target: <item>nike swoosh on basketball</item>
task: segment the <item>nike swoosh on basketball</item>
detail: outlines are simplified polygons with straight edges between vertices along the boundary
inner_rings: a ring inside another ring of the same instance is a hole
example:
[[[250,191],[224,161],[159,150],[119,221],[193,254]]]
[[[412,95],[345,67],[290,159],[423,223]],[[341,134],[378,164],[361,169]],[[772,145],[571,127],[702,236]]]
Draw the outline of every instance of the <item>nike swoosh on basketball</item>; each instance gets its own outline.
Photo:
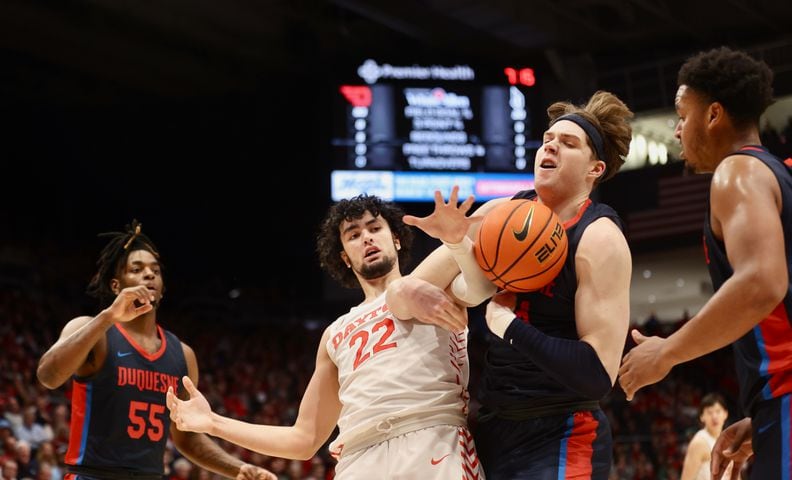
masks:
[[[530,228],[531,223],[534,210],[534,208],[532,205],[528,212],[524,221],[522,229],[519,231],[513,229],[513,234],[515,238],[519,241],[523,241],[527,236],[527,234]]]
[[[440,458],[441,459],[436,460],[433,458],[431,459],[431,463],[432,465],[436,465],[443,461],[446,458],[452,454],[449,453]]]
[[[120,358],[125,357],[132,354],[134,352],[125,352],[117,351],[117,356]]]

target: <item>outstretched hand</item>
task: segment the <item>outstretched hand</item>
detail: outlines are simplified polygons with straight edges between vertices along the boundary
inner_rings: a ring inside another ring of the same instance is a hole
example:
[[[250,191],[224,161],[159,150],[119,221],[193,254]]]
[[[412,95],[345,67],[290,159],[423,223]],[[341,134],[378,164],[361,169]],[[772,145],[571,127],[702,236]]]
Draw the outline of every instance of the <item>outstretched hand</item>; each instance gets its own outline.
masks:
[[[406,215],[402,218],[405,223],[419,228],[428,235],[444,242],[454,244],[462,241],[471,225],[481,220],[484,216],[466,216],[476,198],[471,194],[464,202],[458,205],[458,199],[459,187],[454,185],[447,204],[440,191],[436,190],[434,195],[435,199],[435,207],[433,213],[425,217],[418,217],[410,215]]]
[[[189,400],[182,400],[178,398],[173,390],[173,387],[169,387],[166,396],[166,404],[170,411],[170,417],[178,429],[182,431],[204,433],[208,433],[212,423],[212,413],[210,405],[206,399],[195,386],[188,376],[183,376],[183,383],[188,395]]]
[[[720,479],[730,463],[733,461],[730,480],[738,480],[740,477],[740,472],[744,464],[750,459],[753,454],[752,443],[752,426],[750,418],[744,418],[723,430],[717,439],[713,447],[711,454],[711,461],[710,465],[711,473],[713,479]]]
[[[644,336],[637,330],[633,329],[631,333],[633,338],[637,345],[624,356],[619,372],[619,383],[626,395],[627,401],[632,400],[636,392],[641,388],[647,385],[653,384],[663,379],[670,371],[673,365],[663,359],[662,348],[666,339],[655,336],[649,337]]]
[[[240,468],[239,472],[236,477],[236,480],[277,480],[277,476],[273,473],[265,469],[249,464],[243,464]]]
[[[118,322],[128,322],[152,310],[154,306],[155,297],[148,289],[145,285],[139,285],[122,289],[117,295],[114,301],[107,309],[111,316]]]

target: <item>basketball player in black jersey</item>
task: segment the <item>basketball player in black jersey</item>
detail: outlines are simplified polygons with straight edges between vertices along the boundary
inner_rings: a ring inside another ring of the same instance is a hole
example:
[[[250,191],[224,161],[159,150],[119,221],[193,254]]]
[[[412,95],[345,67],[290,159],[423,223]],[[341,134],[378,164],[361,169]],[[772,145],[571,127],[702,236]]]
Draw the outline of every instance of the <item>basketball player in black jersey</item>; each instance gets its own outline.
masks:
[[[631,257],[618,214],[608,206],[589,199],[594,186],[615,174],[623,163],[631,141],[630,110],[615,96],[607,92],[596,92],[583,107],[560,101],[547,108],[550,123],[534,161],[535,190],[519,192],[513,198],[533,199],[550,207],[564,224],[569,241],[569,252],[564,267],[555,280],[537,292],[497,295],[487,304],[486,319],[492,334],[478,388],[481,406],[473,433],[488,480],[536,479],[540,480],[568,478],[607,480],[612,462],[612,439],[608,421],[598,402],[610,392],[615,380],[629,325],[629,289],[631,273]],[[454,187],[447,204],[437,191],[435,210],[428,218],[406,216],[404,220],[445,243],[422,262],[411,275],[430,279],[434,271],[462,270],[450,287],[456,297],[469,305],[477,305],[495,293],[495,287],[486,279],[475,261],[471,249],[478,221],[485,213],[508,198],[492,200],[480,207],[472,217],[465,217],[474,200],[470,197],[457,207],[458,188]]]
[[[135,220],[125,231],[103,234],[111,239],[101,252],[96,273],[88,287],[88,293],[99,298],[105,308],[95,316],[81,316],[67,322],[58,341],[44,354],[39,363],[37,375],[42,384],[51,389],[58,388],[71,378],[73,382],[70,440],[65,458],[68,480],[111,480],[116,479],[159,480],[163,478],[165,448],[169,435],[179,451],[197,465],[230,478],[275,480],[275,476],[266,470],[245,463],[227,453],[205,435],[183,432],[171,426],[165,402],[167,389],[172,386],[181,393],[180,380],[185,374],[198,383],[198,367],[194,351],[157,323],[157,310],[163,296],[164,286],[159,253],[150,239],[141,232],[141,225]]]
[[[699,357],[731,344],[735,355],[742,409],[751,419],[739,422],[723,432],[713,449],[711,469],[718,476],[732,458],[735,462],[732,478],[736,478],[752,449],[755,456],[751,466],[751,478],[758,480],[788,479],[792,473],[792,328],[790,321],[792,297],[789,280],[792,263],[792,158],[783,162],[760,144],[760,116],[772,102],[772,72],[766,64],[742,52],[722,47],[698,54],[687,61],[679,71],[676,104],[679,120],[675,133],[680,140],[685,163],[697,172],[713,172],[707,213],[704,226],[704,254],[716,292],[694,317],[668,338],[648,337],[632,332],[638,345],[625,356],[620,372],[620,383],[630,399],[640,387],[660,381],[676,365]]]

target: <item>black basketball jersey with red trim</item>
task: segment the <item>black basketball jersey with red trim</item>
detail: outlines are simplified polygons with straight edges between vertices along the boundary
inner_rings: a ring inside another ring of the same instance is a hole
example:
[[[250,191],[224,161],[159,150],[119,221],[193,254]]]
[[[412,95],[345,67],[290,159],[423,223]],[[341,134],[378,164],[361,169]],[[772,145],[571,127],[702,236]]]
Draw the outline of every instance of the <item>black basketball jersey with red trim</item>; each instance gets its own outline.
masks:
[[[181,343],[176,336],[158,326],[157,331],[163,343],[157,352],[149,354],[137,345],[119,323],[107,330],[107,351],[105,363],[97,374],[89,378],[73,377],[71,429],[69,447],[64,460],[72,471],[79,472],[79,466],[96,469],[157,474],[162,475],[164,452],[169,434],[170,420],[166,405],[166,393],[169,386],[173,386],[176,392],[181,386],[181,377],[187,374],[187,367]]]
[[[491,410],[516,407],[528,409],[561,404],[592,401],[573,392],[556,381],[515,348],[503,341],[491,341],[485,359],[478,395],[481,405]],[[532,325],[549,336],[578,340],[575,318],[575,295],[577,288],[575,257],[580,240],[586,228],[593,222],[602,217],[610,218],[621,230],[624,226],[617,213],[607,205],[587,200],[577,216],[564,224],[568,239],[568,255],[558,276],[545,287],[538,291],[518,294],[515,314],[521,320]],[[516,193],[514,199],[533,199],[537,196],[533,189]]]
[[[740,395],[741,405],[746,415],[752,414],[757,401],[770,399],[792,392],[792,329],[789,316],[792,305],[792,282],[782,302],[762,321],[732,345],[735,356],[736,370],[740,387]],[[763,146],[745,146],[734,154],[748,155],[756,158],[769,167],[778,181],[782,198],[781,220],[783,228],[789,279],[792,279],[792,175],[791,166],[770,153]],[[713,235],[710,217],[710,207],[708,203],[704,229],[705,256],[713,286],[716,291],[732,276],[733,270],[728,260],[724,243]],[[723,318],[722,322],[728,322],[729,318]],[[749,224],[744,228],[751,228]]]

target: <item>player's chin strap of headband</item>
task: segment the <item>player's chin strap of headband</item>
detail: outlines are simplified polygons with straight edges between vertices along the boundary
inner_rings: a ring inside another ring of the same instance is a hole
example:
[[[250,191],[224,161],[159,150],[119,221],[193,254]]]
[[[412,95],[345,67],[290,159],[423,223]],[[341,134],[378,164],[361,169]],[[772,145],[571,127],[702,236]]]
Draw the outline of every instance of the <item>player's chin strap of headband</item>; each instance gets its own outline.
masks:
[[[593,145],[597,159],[604,161],[605,160],[603,139],[597,128],[590,122],[579,114],[569,113],[556,118],[551,124],[552,125],[562,120],[566,120],[574,122],[584,130],[591,141]]]

